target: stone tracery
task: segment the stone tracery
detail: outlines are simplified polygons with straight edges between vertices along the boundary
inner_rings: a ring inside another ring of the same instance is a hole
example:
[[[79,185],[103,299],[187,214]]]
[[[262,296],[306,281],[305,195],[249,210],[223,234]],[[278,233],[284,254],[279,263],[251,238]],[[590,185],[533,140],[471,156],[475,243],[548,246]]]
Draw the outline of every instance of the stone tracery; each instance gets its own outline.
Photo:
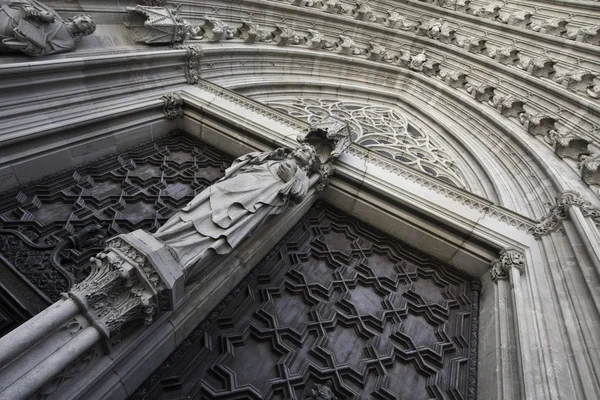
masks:
[[[409,165],[418,170],[460,187],[466,187],[465,181],[460,170],[450,155],[432,138],[418,129],[412,124],[395,108],[383,105],[375,105],[353,101],[345,101],[310,98],[300,98],[291,103],[279,101],[269,101],[268,104],[295,117],[314,123],[330,117],[338,118],[349,123],[354,142],[358,144],[375,150],[399,162]]]

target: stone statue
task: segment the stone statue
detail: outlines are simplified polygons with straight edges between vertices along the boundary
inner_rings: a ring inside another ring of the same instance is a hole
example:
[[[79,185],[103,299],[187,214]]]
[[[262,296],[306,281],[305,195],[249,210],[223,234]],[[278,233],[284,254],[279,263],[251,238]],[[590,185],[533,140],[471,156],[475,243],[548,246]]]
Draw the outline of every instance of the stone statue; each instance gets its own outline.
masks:
[[[11,0],[7,3],[0,0],[0,51],[20,51],[31,56],[42,56],[74,50],[77,41],[84,36],[92,34],[95,30],[96,26],[92,18],[88,15],[81,15],[65,19],[61,18],[55,11],[36,0]]]
[[[301,201],[308,191],[310,184],[310,174],[319,171],[320,163],[316,150],[311,144],[304,143],[293,149],[280,148],[271,152],[256,152],[244,155],[235,160],[222,179],[200,193],[185,207],[157,231],[154,236],[172,249],[182,265],[186,270],[208,257],[207,250],[219,254],[227,254],[241,241],[265,221],[271,215],[278,214],[291,204]]]

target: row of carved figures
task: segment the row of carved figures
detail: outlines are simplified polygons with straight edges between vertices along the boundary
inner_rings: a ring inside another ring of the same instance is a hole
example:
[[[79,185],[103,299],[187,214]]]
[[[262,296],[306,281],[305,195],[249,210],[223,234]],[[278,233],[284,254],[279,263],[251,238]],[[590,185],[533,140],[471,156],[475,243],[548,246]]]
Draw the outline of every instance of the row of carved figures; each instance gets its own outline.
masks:
[[[587,70],[576,70],[560,72],[555,70],[556,61],[544,56],[533,58],[523,56],[515,46],[491,47],[484,37],[472,36],[457,37],[458,28],[453,27],[447,22],[441,19],[420,19],[415,23],[408,21],[406,17],[395,11],[388,11],[386,15],[377,15],[366,2],[360,1],[352,8],[346,7],[338,0],[329,0],[325,2],[308,0],[293,0],[292,4],[320,9],[327,13],[347,15],[358,20],[380,24],[387,28],[398,29],[436,40],[465,49],[472,53],[486,55],[502,64],[516,67],[523,70],[532,72],[534,76],[547,78],[574,91],[581,92],[595,99],[600,98],[600,85],[595,85],[594,80],[600,74]],[[568,21],[563,18],[554,18],[539,24],[534,24],[531,20],[532,13],[523,11],[513,13],[506,15],[499,13],[500,6],[478,10],[475,15],[484,16],[489,19],[515,26],[531,29],[538,32],[546,33],[593,45],[600,45],[600,24],[575,30],[568,31],[566,27]],[[464,2],[468,5],[469,1]]]
[[[568,29],[570,18],[554,17],[537,22],[530,19],[535,15],[535,11],[523,10],[511,12],[502,12],[503,3],[491,3],[484,7],[472,8],[470,0],[418,0],[426,3],[438,6],[458,12],[479,17],[484,19],[563,38],[598,45],[600,41],[598,34],[599,25],[572,29]],[[328,13],[347,15],[362,21],[381,23],[390,20],[398,19],[403,29],[411,30],[415,27],[398,13],[390,10],[387,17],[380,15],[364,0],[358,1],[354,7],[345,6],[340,0],[290,0],[293,5],[318,8]]]

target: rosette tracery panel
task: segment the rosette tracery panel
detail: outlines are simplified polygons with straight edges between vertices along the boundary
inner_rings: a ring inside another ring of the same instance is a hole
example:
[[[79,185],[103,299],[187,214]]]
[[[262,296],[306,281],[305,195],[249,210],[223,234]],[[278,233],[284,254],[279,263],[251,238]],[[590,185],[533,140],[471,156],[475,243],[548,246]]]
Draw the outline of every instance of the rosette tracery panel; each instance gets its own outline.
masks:
[[[479,282],[423,254],[328,205],[318,203],[264,259],[191,334],[131,398],[158,399],[192,398],[205,399],[310,399],[314,398],[411,399],[474,399],[476,392],[476,360]]]
[[[292,116],[305,120],[310,123],[319,122],[326,118],[331,116],[342,119],[350,124],[353,142],[374,150],[402,163],[461,188],[467,188],[464,177],[456,162],[451,156],[436,140],[420,130],[395,108],[383,105],[377,105],[353,101],[310,98],[299,98],[292,101],[266,100],[267,104]]]

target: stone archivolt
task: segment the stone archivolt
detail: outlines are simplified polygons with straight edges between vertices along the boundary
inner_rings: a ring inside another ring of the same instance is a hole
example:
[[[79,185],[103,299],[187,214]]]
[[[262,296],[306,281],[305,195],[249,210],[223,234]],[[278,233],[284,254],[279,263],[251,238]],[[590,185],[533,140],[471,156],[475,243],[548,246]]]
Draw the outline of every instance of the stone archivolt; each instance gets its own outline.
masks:
[[[551,146],[559,157],[577,158],[591,153],[587,146],[593,143],[590,135],[560,116],[549,113],[530,98],[522,98],[510,92],[500,83],[482,82],[471,78],[469,74],[447,68],[439,61],[433,58],[424,50],[416,54],[406,50],[391,51],[381,43],[372,40],[366,48],[348,36],[340,34],[337,40],[328,38],[315,29],[309,29],[305,35],[280,24],[271,33],[255,23],[244,20],[235,35],[224,35],[227,40],[240,39],[246,43],[273,43],[279,46],[291,45],[305,47],[315,50],[332,52],[352,57],[358,57],[407,69],[442,81],[455,88],[463,90],[478,102],[493,108],[508,118],[513,118],[523,125],[526,131],[534,136],[540,136],[541,140]],[[596,94],[600,89],[595,83],[596,73],[584,70],[556,73],[553,61],[546,58],[526,59],[519,56],[520,51],[513,46],[488,49],[485,38],[456,39],[454,30],[446,23],[438,19],[431,19],[426,23],[409,28],[404,24],[402,30],[414,30],[417,35],[462,47],[475,54],[486,55],[504,65],[528,71],[532,76],[553,79],[568,89],[579,94]],[[590,166],[595,166],[591,174],[595,174],[598,168],[597,163],[582,163],[580,169],[586,183],[595,185],[596,179],[588,179]],[[228,25],[211,17],[211,22],[206,21],[207,31],[216,24],[223,27]],[[381,18],[372,17],[372,21],[387,27],[391,23]],[[397,26],[399,16],[389,14],[394,20],[391,25]]]

